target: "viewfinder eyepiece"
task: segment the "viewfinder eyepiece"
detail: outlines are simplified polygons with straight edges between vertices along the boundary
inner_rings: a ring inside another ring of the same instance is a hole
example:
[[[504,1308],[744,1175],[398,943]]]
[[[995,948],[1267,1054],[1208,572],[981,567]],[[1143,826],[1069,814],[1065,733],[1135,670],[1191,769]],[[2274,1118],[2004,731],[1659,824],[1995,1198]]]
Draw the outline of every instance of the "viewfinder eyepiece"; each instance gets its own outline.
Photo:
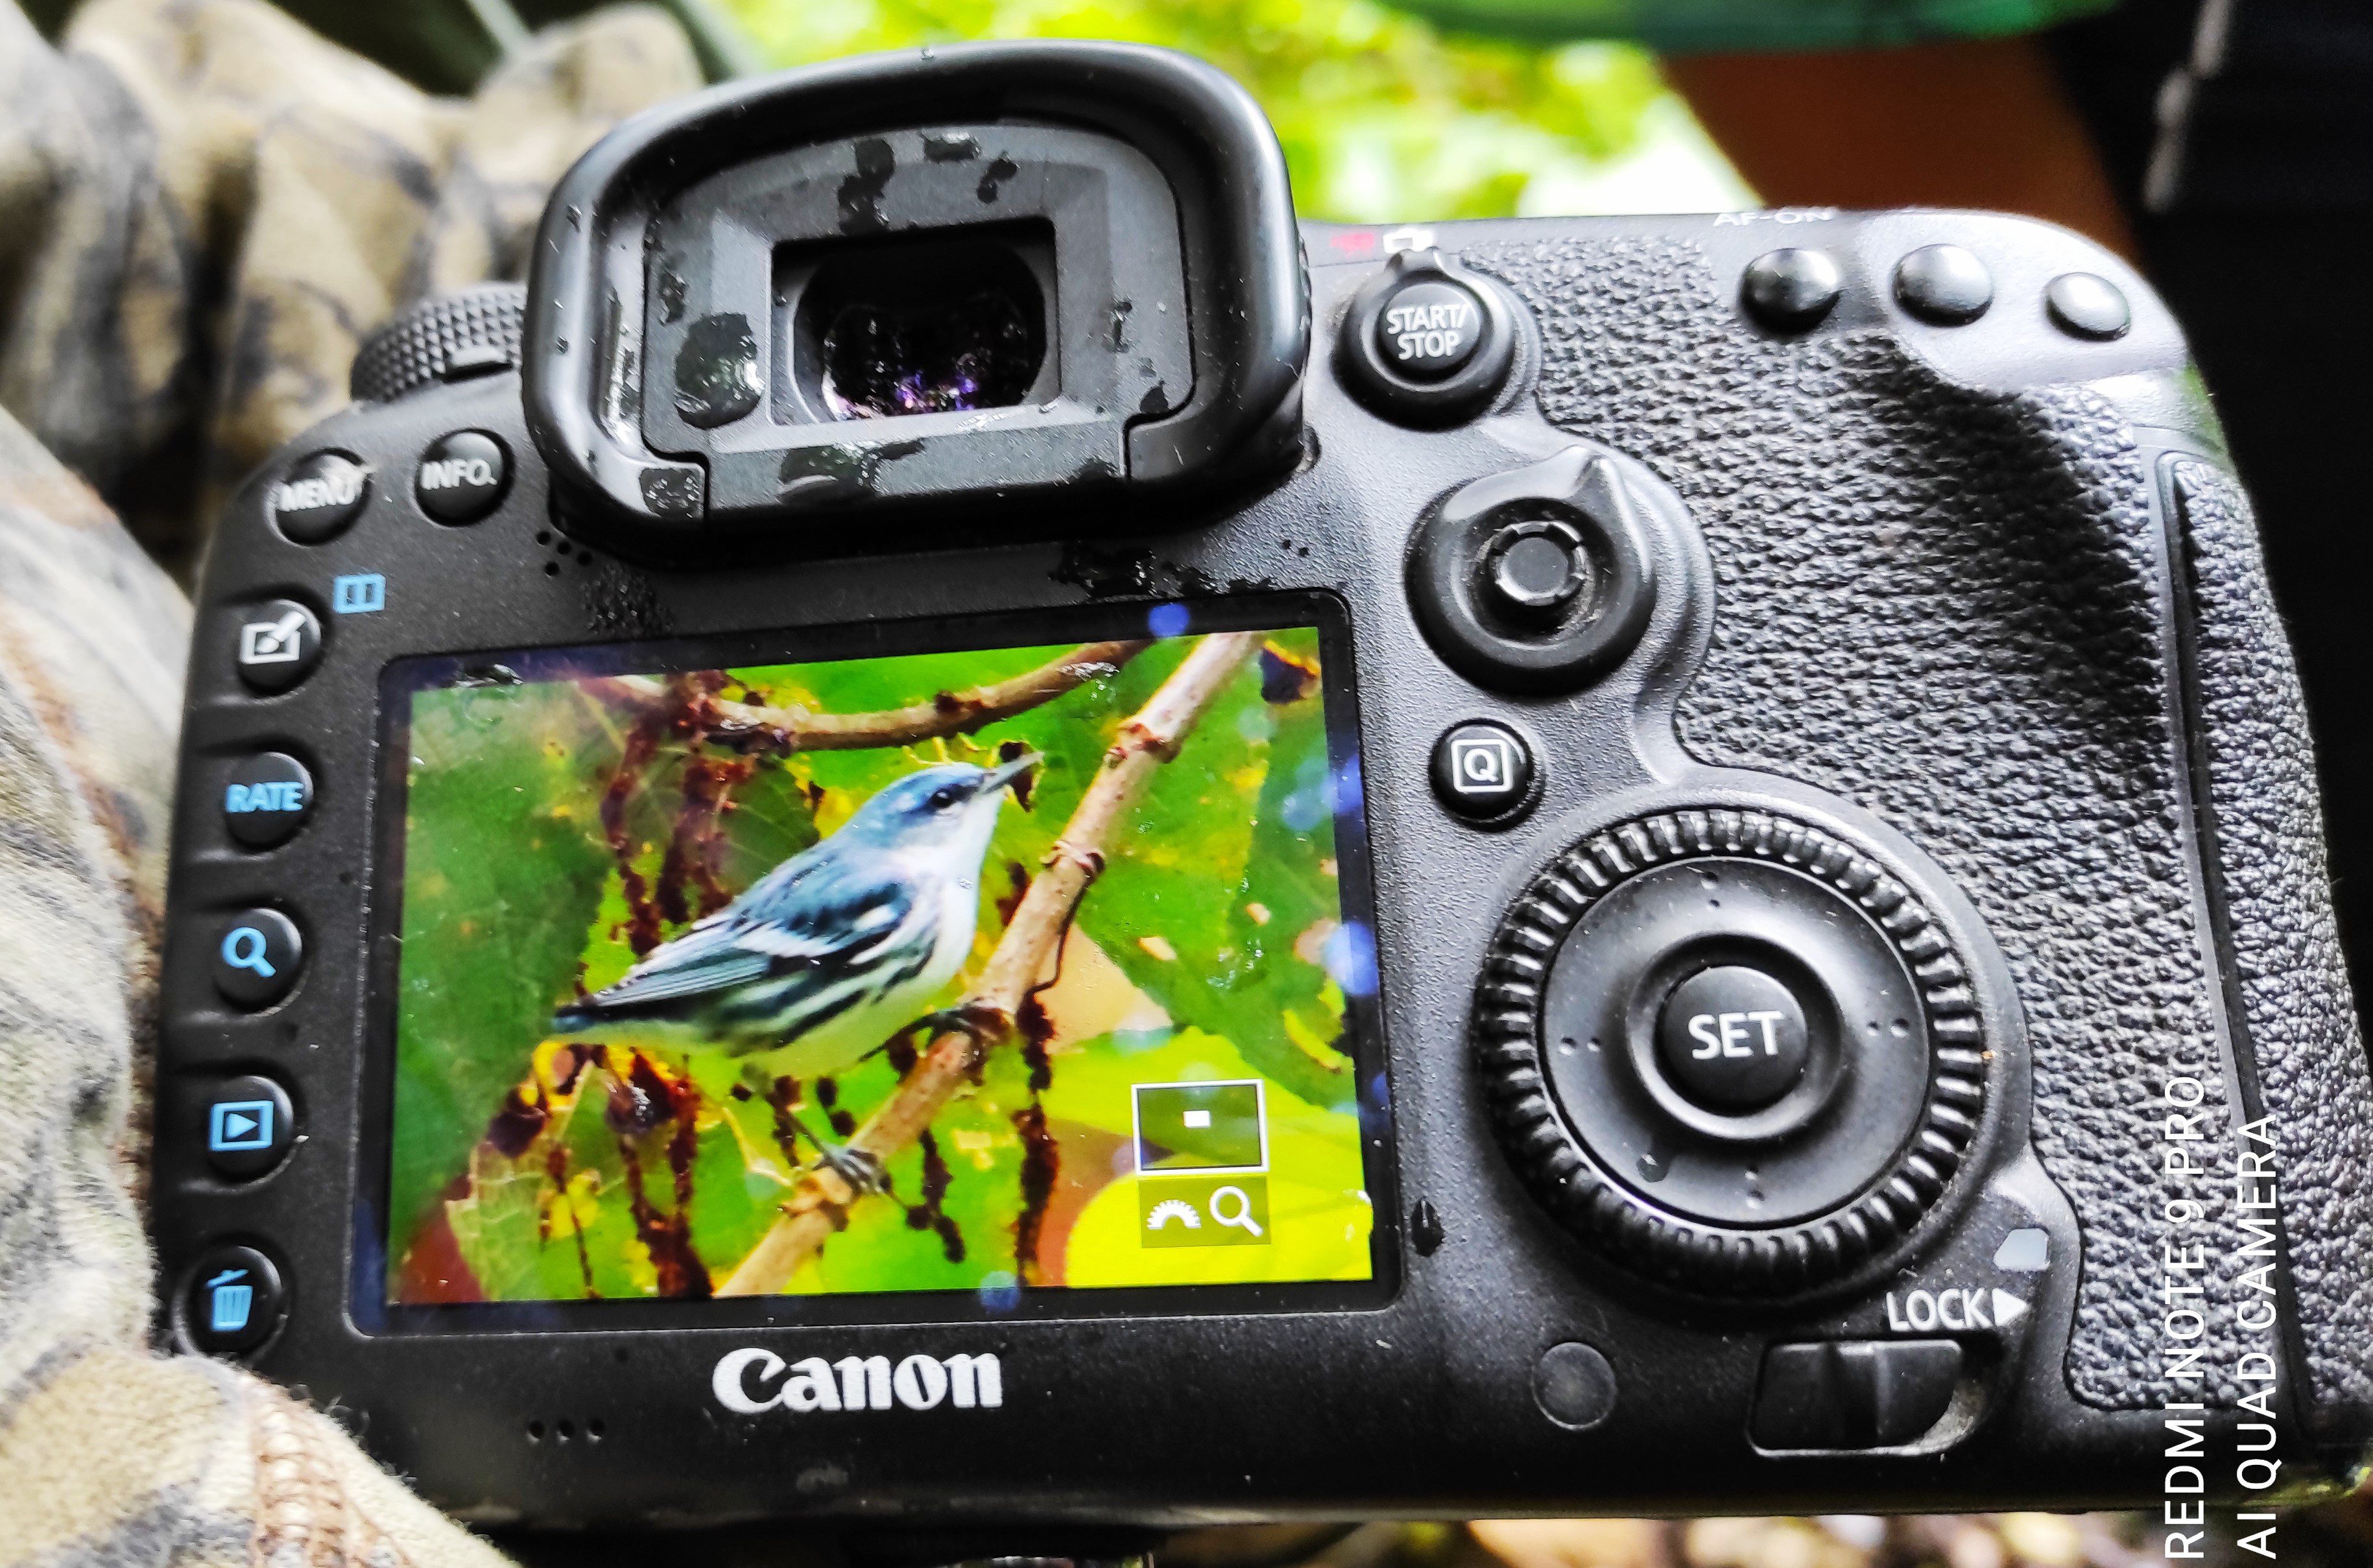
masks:
[[[928,532],[934,505],[976,530],[988,505],[1023,531],[1115,486],[1165,495],[1290,468],[1301,453],[1299,390],[1310,339],[1306,287],[1282,156],[1256,103],[1217,70],[1176,53],[1127,45],[999,41],[835,63],[719,89],[623,125],[579,162],[555,194],[536,244],[522,376],[530,432],[550,470],[559,526],[617,553],[655,561],[774,544],[803,552],[861,550],[890,534],[839,526],[833,517],[876,507],[904,509]],[[1141,509],[1079,508],[1119,528]]]
[[[1042,228],[978,238],[950,237],[886,244],[849,244],[790,264],[777,298],[789,299],[791,374],[801,401],[817,416],[836,420],[865,420],[1016,406],[1054,390],[1047,352],[1047,317],[1053,280],[1051,235]]]

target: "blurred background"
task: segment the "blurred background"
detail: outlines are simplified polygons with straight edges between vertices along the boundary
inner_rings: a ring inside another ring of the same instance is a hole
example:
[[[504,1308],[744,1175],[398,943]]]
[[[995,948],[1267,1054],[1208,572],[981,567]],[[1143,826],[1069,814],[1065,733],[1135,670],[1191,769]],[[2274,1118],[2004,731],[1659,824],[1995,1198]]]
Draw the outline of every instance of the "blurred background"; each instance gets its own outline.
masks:
[[[2290,619],[2318,735],[2344,922],[2360,995],[2373,994],[2373,814],[2354,809],[2353,784],[2373,752],[2362,626],[2349,558],[2367,509],[2348,465],[2372,414],[2373,309],[2357,276],[2373,224],[2373,13],[2364,0],[662,0],[710,80],[860,52],[977,38],[1080,37],[1161,43],[1208,58],[1248,85],[1276,123],[1304,216],[1354,221],[1723,209],[1764,205],[1970,206],[2031,213],[2084,231],[2142,264],[2186,323],[2260,512],[2278,597]],[[1927,1562],[1956,1568],[2123,1568],[2156,1562],[2157,1537],[2139,1515],[1558,1522],[1221,1532],[1180,1543],[1179,1568],[1861,1568]],[[591,8],[574,0],[278,0],[281,12],[427,96],[485,99],[540,37]],[[0,386],[13,410],[94,482],[169,562],[203,533],[143,524],[158,509],[194,509],[187,486],[161,501],[149,476],[77,458],[73,419],[43,415],[35,394]],[[343,394],[343,372],[305,381],[250,428],[219,410],[240,408],[241,339],[222,349],[211,439],[232,474]],[[2282,1531],[2284,1561],[2301,1565],[2373,1563],[2373,1512],[2362,1495],[2300,1513]],[[27,18],[73,59],[76,29],[155,32],[166,6],[35,0]],[[435,275],[391,266],[343,332],[361,332]],[[486,270],[517,271],[492,218]],[[583,108],[607,89],[578,81],[560,95]],[[542,187],[527,181],[521,210],[532,216]],[[593,69],[565,53],[549,70]]]

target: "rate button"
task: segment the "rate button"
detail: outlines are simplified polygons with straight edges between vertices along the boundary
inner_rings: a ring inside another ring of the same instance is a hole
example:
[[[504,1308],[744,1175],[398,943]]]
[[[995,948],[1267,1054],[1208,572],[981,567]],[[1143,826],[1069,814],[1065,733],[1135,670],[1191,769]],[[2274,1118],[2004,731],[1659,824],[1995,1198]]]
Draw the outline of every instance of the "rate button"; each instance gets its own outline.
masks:
[[[303,825],[313,804],[313,789],[310,772],[295,758],[280,752],[262,752],[238,761],[228,772],[221,802],[226,833],[246,849],[268,849],[287,840]]]

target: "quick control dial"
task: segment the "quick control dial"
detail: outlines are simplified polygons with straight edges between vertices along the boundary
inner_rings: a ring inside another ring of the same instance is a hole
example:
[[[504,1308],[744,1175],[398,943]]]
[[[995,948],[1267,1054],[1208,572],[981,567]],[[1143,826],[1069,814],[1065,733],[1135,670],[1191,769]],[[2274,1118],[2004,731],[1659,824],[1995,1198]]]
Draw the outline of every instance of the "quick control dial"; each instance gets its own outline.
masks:
[[[1965,961],[1925,902],[1867,851],[1829,830],[1770,812],[1677,810],[1620,824],[1575,845],[1545,869],[1502,922],[1479,988],[1473,1025],[1479,1065],[1504,1147],[1537,1197],[1581,1239],[1635,1271],[1713,1294],[1788,1294],[1842,1276],[1899,1243],[1943,1196],[1977,1134],[1989,1087],[1984,1027]]]

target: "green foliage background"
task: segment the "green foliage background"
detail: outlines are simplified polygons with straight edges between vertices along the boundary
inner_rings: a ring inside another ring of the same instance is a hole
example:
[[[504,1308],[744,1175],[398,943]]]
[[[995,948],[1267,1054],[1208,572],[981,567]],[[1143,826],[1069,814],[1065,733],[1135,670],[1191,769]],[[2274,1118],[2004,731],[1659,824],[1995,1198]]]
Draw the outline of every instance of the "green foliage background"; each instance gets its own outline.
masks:
[[[751,1095],[742,1059],[645,1048],[668,1079],[691,1082],[690,1139],[667,1164],[672,1122],[638,1139],[605,1120],[610,1081],[590,1071],[529,1149],[497,1148],[488,1130],[532,1081],[552,1008],[579,983],[598,989],[632,965],[624,882],[599,813],[625,743],[623,717],[572,683],[423,691],[413,699],[390,1233],[392,1300],[649,1295],[660,1280],[633,1199],[637,1180],[651,1211],[684,1217],[694,1254],[720,1280],[770,1225],[796,1175],[764,1095]],[[1070,1284],[1367,1277],[1369,1229],[1351,1074],[1338,1046],[1346,1000],[1320,957],[1338,916],[1330,763],[1317,681],[1317,634],[1287,629],[1221,694],[1174,759],[1156,769],[1081,906],[1076,929],[1172,1021],[1170,1027],[1055,1041],[1044,1109],[1063,1150],[1070,1251],[1037,1258]],[[1029,810],[1006,803],[987,860],[975,959],[941,1000],[952,1003],[1003,930],[1001,900],[1038,866],[1116,735],[1198,639],[1160,641],[1116,673],[965,739],[766,760],[735,790],[721,828],[720,882],[734,893],[838,825],[883,785],[933,761],[993,759],[999,743],[1020,742],[1043,753]],[[890,1202],[866,1202],[793,1291],[965,1289],[1013,1276],[1023,1147],[1011,1117],[1034,1099],[1021,1051],[1007,1048],[933,1126],[953,1176],[942,1209],[964,1242],[961,1259]],[[1138,1244],[1129,1180],[1115,1175],[1129,1129],[1131,1083],[1257,1075],[1270,1081],[1272,1245],[1253,1248],[1146,1250]],[[1070,649],[1070,645],[731,671],[727,696],[840,714],[899,708],[1027,672]],[[683,802],[687,744],[666,741],[625,807],[633,868],[654,880]],[[859,1119],[895,1087],[896,1071],[879,1056],[837,1078],[837,1105]],[[923,1188],[922,1151],[912,1148],[891,1163],[894,1189],[911,1201]],[[824,1123],[812,1091],[801,1117]]]
[[[1647,53],[1628,43],[1595,42],[1554,48],[1442,32],[1427,22],[1366,0],[726,0],[726,6],[774,65],[800,64],[852,53],[974,39],[1090,38],[1168,45],[1223,67],[1249,88],[1269,114],[1287,155],[1299,210],[1307,217],[1368,222],[1511,216],[1541,210],[1526,193],[1631,150],[1656,126],[1655,110],[1679,111]]]

